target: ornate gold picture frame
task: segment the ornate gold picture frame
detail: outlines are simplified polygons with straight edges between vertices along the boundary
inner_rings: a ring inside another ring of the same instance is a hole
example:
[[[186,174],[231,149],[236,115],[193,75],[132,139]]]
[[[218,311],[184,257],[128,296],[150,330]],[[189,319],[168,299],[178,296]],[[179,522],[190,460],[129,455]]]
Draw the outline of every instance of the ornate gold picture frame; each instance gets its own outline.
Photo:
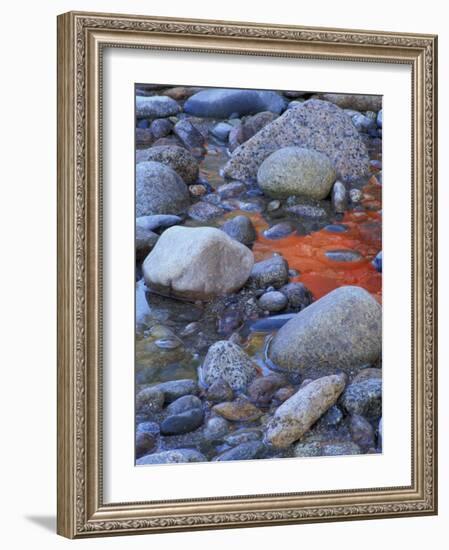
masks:
[[[197,20],[70,12],[58,17],[58,534],[72,538],[112,535],[271,525],[312,522],[428,515],[437,514],[437,298],[436,170],[437,140],[437,37],[432,35],[409,34]],[[102,55],[106,47],[264,56],[398,64],[408,65],[412,72],[412,267],[412,312],[404,312],[412,317],[412,368],[411,407],[412,445],[411,460],[412,482],[409,486],[353,490],[331,490],[319,492],[256,495],[158,501],[138,502],[105,503],[103,496],[103,415],[102,294],[103,288],[102,229]]]

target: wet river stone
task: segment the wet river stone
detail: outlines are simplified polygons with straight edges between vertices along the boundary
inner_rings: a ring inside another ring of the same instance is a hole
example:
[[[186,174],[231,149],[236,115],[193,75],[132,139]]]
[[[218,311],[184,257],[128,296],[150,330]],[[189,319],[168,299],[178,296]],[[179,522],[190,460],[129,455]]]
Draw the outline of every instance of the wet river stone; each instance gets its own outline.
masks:
[[[288,447],[292,443],[300,439],[319,418],[335,403],[345,387],[345,375],[332,375],[314,380],[299,390],[279,407],[267,425],[266,440],[275,447],[282,448]]]
[[[203,418],[203,412],[201,408],[194,408],[186,411],[168,416],[160,425],[161,434],[166,435],[175,435],[188,433],[198,428],[202,424]]]
[[[379,378],[373,378],[359,382],[350,384],[345,391],[340,400],[342,408],[351,414],[355,414],[368,417],[372,419],[379,418],[382,412],[382,380]]]
[[[285,147],[274,152],[265,159],[260,166],[257,173],[257,181],[260,188],[270,197],[280,199],[292,196],[303,196],[317,200],[324,199],[329,193],[336,178],[336,174],[331,161],[327,156],[314,150],[297,147]]]
[[[257,236],[256,231],[252,222],[248,217],[243,215],[240,215],[226,221],[221,228],[225,232],[232,238],[243,244],[248,245],[252,244],[256,240]]]
[[[381,306],[365,289],[353,286],[345,286],[336,289],[315,302],[299,313],[279,330],[270,345],[269,356],[275,365],[288,370],[299,371],[318,365],[335,369],[349,369],[375,362],[379,357],[381,350],[382,316]]]
[[[142,161],[150,161],[159,162],[171,168],[182,178],[185,183],[195,183],[198,177],[199,170],[198,163],[194,156],[185,148],[174,145],[167,145],[165,146],[155,146],[145,150],[145,154],[141,153],[140,157]]]
[[[138,424],[136,431],[136,454],[138,458],[154,450],[157,445],[159,438],[160,429],[158,424],[154,422],[142,422]]]
[[[182,463],[197,462],[207,462],[207,458],[201,453],[193,449],[173,449],[143,456],[136,461],[136,465],[159,464]]]
[[[173,128],[173,123],[166,119],[162,118],[160,119],[156,119],[151,122],[150,128],[155,138],[158,139],[166,136],[170,134]]]
[[[136,167],[136,216],[141,216],[153,214],[178,214],[186,210],[190,203],[190,198],[187,186],[179,175],[171,168],[159,162],[149,161],[138,163]]]
[[[205,426],[203,431],[203,435],[205,439],[212,442],[221,441],[225,438],[229,431],[230,424],[227,420],[219,416],[214,416],[209,419]]]
[[[188,211],[188,216],[196,221],[205,222],[216,219],[224,214],[224,210],[218,206],[204,201],[199,201],[191,206]]]
[[[293,282],[285,285],[280,288],[280,292],[284,294],[287,298],[289,307],[295,310],[300,311],[312,303],[312,296],[311,292],[307,289],[303,283],[297,282]]]
[[[337,262],[357,262],[362,260],[363,256],[358,251],[354,250],[331,250],[325,252],[325,256],[331,260]]]
[[[375,437],[374,430],[372,426],[369,421],[362,416],[355,414],[350,417],[349,427],[352,439],[359,447],[365,451],[367,451],[372,448],[375,448]]]
[[[269,404],[273,397],[276,391],[287,384],[287,379],[282,375],[277,373],[273,373],[266,376],[256,378],[250,385],[248,389],[248,398],[254,403],[259,406],[265,406]]]
[[[215,405],[212,410],[217,414],[228,420],[236,422],[252,421],[256,420],[262,416],[262,412],[248,400],[244,398],[239,398],[231,402],[225,402]]]
[[[286,111],[285,113],[269,124],[235,150],[223,170],[223,174],[227,177],[247,182],[255,181],[260,164],[273,152],[283,147],[295,146],[315,150],[328,156],[332,162],[338,176],[344,181],[350,181],[366,175],[369,171],[369,159],[366,148],[350,118],[343,110],[329,102],[314,99],[310,99],[299,105]]]
[[[203,149],[204,145],[204,138],[200,132],[192,123],[192,122],[186,119],[183,119],[176,123],[174,129],[174,133],[182,143],[187,148],[195,153],[201,153]]]
[[[188,411],[192,409],[202,409],[202,402],[197,396],[193,395],[186,395],[177,399],[168,405],[166,409],[167,414],[174,415],[182,413]]]
[[[348,194],[345,185],[340,181],[336,181],[333,186],[332,191],[332,202],[335,212],[339,213],[343,213],[347,210]]]
[[[282,311],[286,307],[288,303],[288,299],[282,292],[276,291],[270,291],[262,295],[259,300],[259,305],[262,309],[267,311],[271,313]]]
[[[181,379],[161,383],[157,385],[152,388],[160,391],[163,393],[165,403],[170,403],[185,395],[190,395],[188,394],[197,395],[199,392],[199,388],[197,382],[193,380],[189,379]]]
[[[258,374],[258,370],[256,366],[242,348],[236,344],[226,340],[215,342],[211,347],[210,347],[202,365],[200,371],[201,379],[204,384],[208,386],[219,380],[225,380],[233,390],[241,391],[245,390],[248,385]]]
[[[207,389],[206,396],[207,400],[216,403],[226,401],[231,401],[233,398],[233,391],[231,387],[227,381],[220,377],[213,382]]]
[[[295,231],[294,226],[289,222],[281,222],[274,225],[267,229],[263,233],[265,238],[270,239],[278,239],[283,238],[289,235]]]
[[[213,118],[227,118],[234,114],[239,116],[253,114],[262,111],[271,111],[279,114],[286,106],[286,102],[284,98],[275,92],[271,91],[264,91],[241,89],[225,89],[213,88],[198,92],[189,98],[184,105],[184,112],[195,116]]]
[[[341,94],[325,93],[319,95],[323,100],[328,101],[338,106],[343,109],[351,109],[357,111],[379,111],[382,107],[382,95],[348,94]]]
[[[160,389],[153,387],[148,387],[143,389],[137,394],[136,399],[136,412],[141,415],[148,416],[161,411],[165,400],[164,392]]]
[[[250,274],[250,283],[257,288],[265,288],[273,285],[275,288],[279,288],[285,284],[288,280],[288,264],[282,256],[278,255],[273,255],[271,258],[255,263]]]
[[[259,441],[251,441],[249,442],[243,443],[229,450],[224,452],[217,456],[214,460],[219,461],[244,460],[248,460],[252,459],[259,458],[265,449],[265,447],[263,443]]]
[[[176,101],[166,96],[152,96],[150,97],[136,96],[136,117],[141,118],[154,119],[167,117],[178,114],[180,111],[180,107]]]
[[[299,443],[294,446],[294,456],[299,457],[337,456],[352,455],[357,455],[362,453],[361,449],[357,444],[351,441],[334,441],[320,441]]]
[[[177,226],[167,229],[161,236],[153,249],[143,263],[143,274],[147,287],[163,295],[190,300],[208,300],[213,297],[228,294],[240,289],[245,283],[250,275],[253,264],[253,253],[245,246],[231,238],[219,229],[208,227],[191,228]]]

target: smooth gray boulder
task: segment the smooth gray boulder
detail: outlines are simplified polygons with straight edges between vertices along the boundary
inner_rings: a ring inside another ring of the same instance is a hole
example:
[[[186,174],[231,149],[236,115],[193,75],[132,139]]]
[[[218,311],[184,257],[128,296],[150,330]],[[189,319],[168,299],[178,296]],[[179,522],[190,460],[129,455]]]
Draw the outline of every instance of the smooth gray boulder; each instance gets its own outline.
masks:
[[[335,403],[345,387],[345,375],[331,375],[314,380],[299,390],[279,407],[267,425],[266,439],[273,447],[284,448],[299,440],[320,417]]]
[[[152,96],[148,97],[140,96],[136,96],[136,118],[145,118],[154,119],[167,117],[175,115],[180,112],[180,107],[176,101],[166,96]]]
[[[248,279],[254,262],[253,253],[245,246],[231,238],[221,230],[210,227],[200,227],[196,228],[176,226],[168,229],[163,233],[152,250],[143,263],[143,275],[148,288],[160,294],[193,301],[198,300],[207,300],[215,296],[225,295],[240,289]]]
[[[188,189],[186,185],[179,175],[170,167],[158,162],[150,161],[138,163],[136,167],[136,217],[155,214],[178,214],[186,210],[190,204],[190,197]]]
[[[332,162],[338,177],[344,181],[352,181],[369,173],[369,157],[365,146],[358,132],[349,116],[340,108],[328,102],[312,99],[288,110],[275,120],[264,127],[250,139],[235,149],[231,157],[222,170],[225,177],[247,182],[255,181],[259,167],[266,158],[275,151],[284,147],[295,146],[315,150],[328,156]]]
[[[184,111],[188,114],[201,117],[220,118],[227,118],[234,114],[240,116],[253,114],[263,111],[270,111],[275,113],[279,113],[283,111],[287,104],[286,100],[278,93],[271,91],[265,91],[242,89],[223,89],[215,88],[201,91],[187,99],[184,105]]]
[[[327,197],[336,178],[336,174],[332,163],[327,156],[314,150],[291,146],[279,149],[267,157],[260,166],[257,173],[257,182],[259,186],[269,197],[282,199],[291,196],[302,196],[319,200]]]
[[[344,286],[336,289],[315,302],[296,315],[280,329],[272,341],[269,350],[269,357],[279,368],[295,371],[302,371],[312,367],[328,367],[334,369],[350,369],[375,362],[381,354],[382,338],[382,309],[379,303],[364,289],[354,286]]]

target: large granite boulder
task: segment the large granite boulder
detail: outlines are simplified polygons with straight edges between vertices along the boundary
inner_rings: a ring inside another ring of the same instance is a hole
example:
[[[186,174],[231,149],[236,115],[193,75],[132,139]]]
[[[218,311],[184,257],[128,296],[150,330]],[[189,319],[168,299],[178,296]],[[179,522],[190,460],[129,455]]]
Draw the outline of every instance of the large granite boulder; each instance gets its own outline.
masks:
[[[203,227],[193,228],[177,226],[168,229],[163,233],[152,250],[143,263],[143,272],[146,285],[149,289],[164,295],[189,300],[207,300],[215,296],[225,295],[240,289],[248,279],[254,262],[253,253],[245,246],[230,237],[221,230],[210,227]]]
[[[364,289],[354,286],[343,286],[331,292],[315,302],[296,315],[279,330],[270,345],[269,356],[275,365],[283,369],[298,371],[306,370],[311,367],[329,367],[333,369],[347,370],[377,361],[381,353],[382,337],[382,309],[379,303]]]
[[[315,150],[328,156],[332,162],[338,177],[344,181],[351,181],[369,173],[369,159],[366,148],[358,132],[349,116],[342,109],[331,103],[315,99],[311,99],[299,105],[287,110],[284,114],[263,128],[251,138],[236,149],[222,171],[226,177],[252,183],[256,179],[257,171],[264,160],[275,151],[283,147],[294,146]]]

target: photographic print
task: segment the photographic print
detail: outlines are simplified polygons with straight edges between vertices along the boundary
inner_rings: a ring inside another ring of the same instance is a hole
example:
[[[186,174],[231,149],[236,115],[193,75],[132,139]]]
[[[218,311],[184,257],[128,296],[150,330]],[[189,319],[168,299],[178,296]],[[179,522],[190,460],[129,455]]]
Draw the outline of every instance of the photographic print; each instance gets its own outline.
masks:
[[[303,91],[204,88],[143,83],[135,85],[135,198],[136,324],[135,347],[135,456],[137,465],[372,454],[382,452],[382,96]]]

